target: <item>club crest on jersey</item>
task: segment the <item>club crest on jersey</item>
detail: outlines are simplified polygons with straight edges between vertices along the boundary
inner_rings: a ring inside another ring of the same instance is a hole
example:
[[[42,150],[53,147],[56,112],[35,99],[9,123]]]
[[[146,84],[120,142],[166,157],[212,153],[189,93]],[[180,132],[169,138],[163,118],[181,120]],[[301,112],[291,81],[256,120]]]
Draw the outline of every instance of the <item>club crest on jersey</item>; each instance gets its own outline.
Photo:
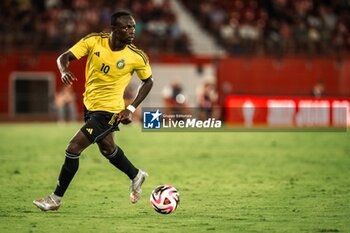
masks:
[[[119,69],[123,69],[125,66],[125,61],[126,60],[122,59],[118,61],[117,60],[116,67]]]

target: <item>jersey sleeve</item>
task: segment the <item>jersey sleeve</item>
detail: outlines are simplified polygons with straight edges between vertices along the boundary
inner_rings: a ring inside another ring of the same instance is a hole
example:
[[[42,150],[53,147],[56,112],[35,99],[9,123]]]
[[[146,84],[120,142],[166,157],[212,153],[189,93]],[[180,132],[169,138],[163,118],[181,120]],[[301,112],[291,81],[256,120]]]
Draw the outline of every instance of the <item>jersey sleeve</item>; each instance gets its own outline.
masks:
[[[92,37],[88,35],[89,36],[87,36],[83,38],[70,48],[69,51],[73,53],[76,58],[79,59],[89,54],[90,48],[92,47],[93,41],[93,37]]]
[[[151,77],[152,73],[151,67],[149,63],[147,61],[147,64],[143,64],[143,65],[138,67],[135,69],[138,77],[142,80],[149,79],[147,78]]]
[[[142,51],[138,49],[135,48],[137,47],[128,47],[136,53],[137,61],[135,66],[135,70],[137,74],[137,75],[141,80],[145,80],[152,76],[152,72],[151,67],[149,63],[149,60],[146,54]]]

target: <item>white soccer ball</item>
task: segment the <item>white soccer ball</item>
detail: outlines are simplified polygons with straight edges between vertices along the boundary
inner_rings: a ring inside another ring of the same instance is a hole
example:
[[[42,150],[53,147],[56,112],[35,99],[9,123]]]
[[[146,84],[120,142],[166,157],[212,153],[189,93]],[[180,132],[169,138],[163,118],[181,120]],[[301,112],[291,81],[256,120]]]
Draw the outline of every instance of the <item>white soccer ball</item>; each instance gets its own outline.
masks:
[[[176,189],[172,186],[168,185],[158,185],[152,192],[150,198],[150,202],[155,211],[162,214],[169,214],[175,211],[177,208],[179,204],[180,200],[179,194]]]

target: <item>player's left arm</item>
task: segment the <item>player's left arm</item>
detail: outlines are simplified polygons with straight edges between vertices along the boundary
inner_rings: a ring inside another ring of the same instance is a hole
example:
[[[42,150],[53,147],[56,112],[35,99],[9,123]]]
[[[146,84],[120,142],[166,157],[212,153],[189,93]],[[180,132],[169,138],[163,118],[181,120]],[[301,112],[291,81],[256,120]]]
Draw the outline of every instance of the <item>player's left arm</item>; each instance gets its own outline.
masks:
[[[153,86],[153,79],[151,75],[149,78],[142,80],[140,85],[136,96],[132,103],[124,110],[119,113],[119,118],[120,122],[124,124],[128,124],[132,122],[132,114],[145,98],[146,98]]]

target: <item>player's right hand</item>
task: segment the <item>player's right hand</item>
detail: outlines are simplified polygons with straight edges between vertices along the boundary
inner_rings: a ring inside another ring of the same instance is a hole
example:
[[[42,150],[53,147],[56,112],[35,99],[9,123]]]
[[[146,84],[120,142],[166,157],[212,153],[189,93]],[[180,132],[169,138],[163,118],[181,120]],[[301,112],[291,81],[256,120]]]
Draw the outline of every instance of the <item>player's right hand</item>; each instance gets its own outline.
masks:
[[[61,73],[61,79],[64,84],[69,86],[73,84],[73,81],[77,80],[77,79],[73,73],[69,71]]]

